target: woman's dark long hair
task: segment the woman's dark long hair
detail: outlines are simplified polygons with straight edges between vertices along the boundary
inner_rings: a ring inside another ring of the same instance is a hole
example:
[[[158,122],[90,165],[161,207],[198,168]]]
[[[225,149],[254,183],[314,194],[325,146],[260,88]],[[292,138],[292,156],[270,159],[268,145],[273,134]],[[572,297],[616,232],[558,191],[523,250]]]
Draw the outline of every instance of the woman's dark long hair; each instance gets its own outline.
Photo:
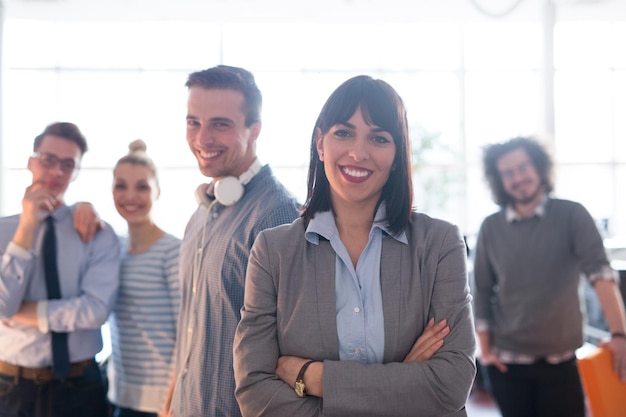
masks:
[[[307,199],[301,210],[301,216],[307,222],[311,220],[317,212],[323,212],[331,209],[330,186],[324,170],[324,163],[319,160],[316,144],[317,128],[323,136],[335,125],[344,124],[351,118],[360,106],[365,122],[378,126],[391,134],[396,148],[393,164],[389,177],[383,188],[379,203],[385,201],[388,226],[392,233],[398,233],[406,227],[412,210],[413,190],[407,118],[405,108],[401,98],[389,84],[381,80],[376,80],[368,76],[362,75],[347,80],[334,91],[324,105],[314,127],[311,141]]]

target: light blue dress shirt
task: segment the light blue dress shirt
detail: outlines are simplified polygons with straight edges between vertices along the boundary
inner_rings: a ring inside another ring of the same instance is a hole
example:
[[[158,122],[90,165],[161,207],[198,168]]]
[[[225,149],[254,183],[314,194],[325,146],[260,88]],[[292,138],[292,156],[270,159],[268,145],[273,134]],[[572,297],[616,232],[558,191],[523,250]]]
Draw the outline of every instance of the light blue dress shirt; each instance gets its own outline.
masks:
[[[368,243],[359,258],[355,270],[345,245],[341,240],[331,211],[316,214],[307,227],[305,237],[311,244],[319,244],[319,236],[328,240],[336,254],[335,269],[336,308],[339,349],[340,360],[354,360],[365,364],[382,363],[384,352],[384,322],[380,276],[380,270],[383,233],[388,235],[407,245],[408,241],[404,231],[397,236],[393,236],[386,226],[386,207],[380,204],[370,231]]]
[[[119,246],[117,237],[109,225],[97,233],[90,243],[83,243],[73,225],[73,213],[70,207],[64,205],[53,212],[57,241],[57,260],[62,299],[48,301],[41,251],[45,221],[41,221],[35,235],[33,249],[27,250],[13,243],[12,239],[19,222],[19,215],[0,218],[0,252],[2,256],[0,263],[0,360],[24,367],[43,367],[52,365],[51,338],[50,331],[68,332],[68,344],[71,363],[94,357],[102,348],[101,325],[105,322],[112,307],[118,287],[119,259]],[[39,326],[28,326],[10,319],[18,311],[23,301],[37,301]]]

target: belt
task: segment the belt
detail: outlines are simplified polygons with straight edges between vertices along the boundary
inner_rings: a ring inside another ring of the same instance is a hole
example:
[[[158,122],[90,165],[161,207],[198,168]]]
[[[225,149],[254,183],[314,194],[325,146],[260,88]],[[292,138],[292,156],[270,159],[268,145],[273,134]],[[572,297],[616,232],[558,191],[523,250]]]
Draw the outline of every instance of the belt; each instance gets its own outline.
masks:
[[[52,367],[47,367],[33,368],[14,365],[0,360],[0,373],[8,376],[26,379],[44,383],[59,379],[52,372]],[[86,368],[96,363],[92,357],[89,359],[73,363],[72,362],[67,378],[72,378],[81,376]]]

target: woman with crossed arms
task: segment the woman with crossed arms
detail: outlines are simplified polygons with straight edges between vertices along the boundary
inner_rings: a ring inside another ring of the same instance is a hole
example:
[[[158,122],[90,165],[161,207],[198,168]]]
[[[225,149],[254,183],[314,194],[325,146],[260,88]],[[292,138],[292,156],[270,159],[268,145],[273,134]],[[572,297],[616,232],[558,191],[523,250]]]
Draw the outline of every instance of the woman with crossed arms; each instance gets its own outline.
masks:
[[[343,83],[329,98],[318,117],[312,137],[307,199],[296,222],[262,232],[254,243],[247,271],[244,304],[234,343],[234,362],[237,399],[244,417],[257,416],[466,416],[465,405],[475,374],[475,342],[467,274],[465,245],[456,226],[414,211],[410,150],[406,114],[401,98],[387,82],[360,75]]]

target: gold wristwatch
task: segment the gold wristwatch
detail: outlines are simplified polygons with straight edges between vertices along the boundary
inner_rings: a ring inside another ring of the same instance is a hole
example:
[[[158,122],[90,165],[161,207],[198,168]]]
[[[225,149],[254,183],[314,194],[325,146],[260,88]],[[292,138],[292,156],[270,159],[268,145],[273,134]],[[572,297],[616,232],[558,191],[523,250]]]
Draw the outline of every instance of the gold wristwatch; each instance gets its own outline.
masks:
[[[301,369],[300,370],[296,378],[296,381],[294,387],[295,393],[300,397],[305,397],[307,394],[305,385],[303,381],[304,374],[309,365],[314,362],[319,362],[314,360],[310,360],[306,362],[305,362]]]

